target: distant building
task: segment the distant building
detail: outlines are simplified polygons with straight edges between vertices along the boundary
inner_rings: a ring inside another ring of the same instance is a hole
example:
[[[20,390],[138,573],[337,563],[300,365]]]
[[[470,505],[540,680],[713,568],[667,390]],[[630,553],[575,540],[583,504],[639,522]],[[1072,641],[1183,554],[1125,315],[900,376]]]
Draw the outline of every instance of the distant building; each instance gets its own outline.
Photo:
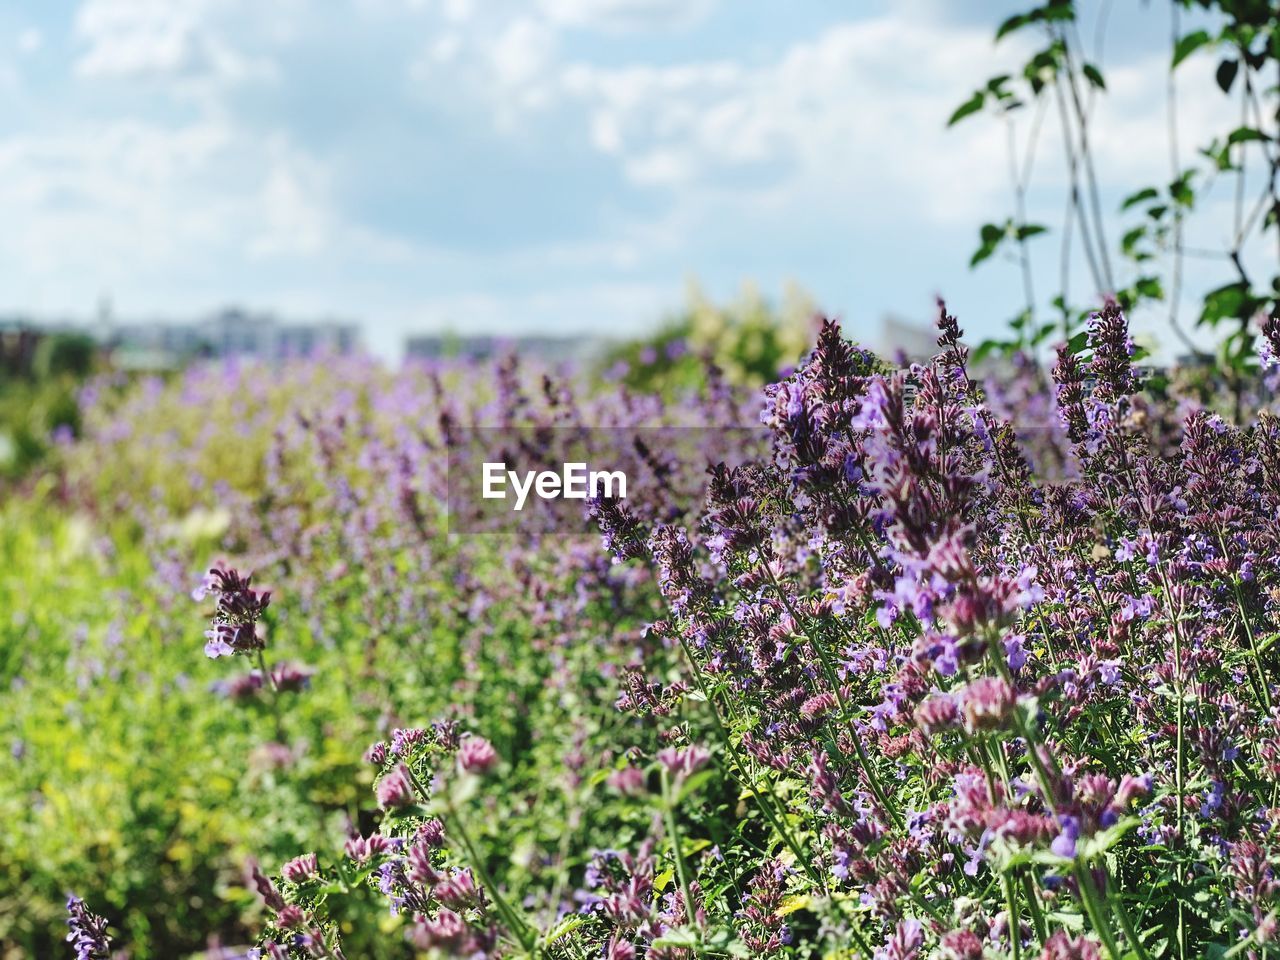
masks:
[[[882,317],[879,339],[879,353],[888,360],[897,360],[901,354],[909,362],[926,362],[940,351],[937,342],[938,331],[931,325],[924,325],[893,314],[887,314]]]
[[[124,367],[170,368],[197,358],[246,357],[272,362],[323,355],[347,355],[356,351],[360,344],[359,328],[353,324],[328,321],[309,323],[283,323],[268,313],[255,313],[239,308],[227,308],[202,321],[177,323],[170,322],[116,323],[103,333],[117,363]]]
[[[573,336],[557,337],[536,335],[530,336],[506,337],[487,335],[473,335],[465,336],[441,334],[411,336],[405,340],[405,361],[426,361],[450,358],[473,360],[482,360],[507,353],[534,358],[550,363],[592,359],[602,353],[609,343],[603,338],[587,336]]]

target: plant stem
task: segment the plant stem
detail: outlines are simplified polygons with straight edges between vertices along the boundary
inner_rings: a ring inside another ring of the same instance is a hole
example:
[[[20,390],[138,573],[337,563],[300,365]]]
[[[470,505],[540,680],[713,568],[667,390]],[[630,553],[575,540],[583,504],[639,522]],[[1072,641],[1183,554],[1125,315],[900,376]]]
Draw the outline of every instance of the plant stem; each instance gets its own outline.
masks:
[[[675,799],[672,794],[668,770],[664,768],[660,772],[664,820],[683,898],[686,920],[691,929],[697,931],[696,914],[686,867],[681,848],[681,842],[675,819]],[[697,935],[701,941],[701,935],[699,931]]]
[[[813,882],[825,888],[825,881],[816,871],[771,804],[755,786],[754,779],[733,742],[732,738],[720,715],[716,699],[706,684],[700,669],[682,634],[678,640],[693,672],[698,688],[711,707],[720,740],[745,778],[742,782],[752,794],[761,810]]]
[[[858,762],[877,800],[894,825],[902,827],[902,817],[891,803],[866,753],[861,737],[847,708],[837,674],[823,645],[813,636],[804,630],[802,619],[764,558],[760,556],[761,565],[784,607],[795,623],[797,630],[801,631],[815,651],[831,686],[842,716],[846,717]]]
[[[503,918],[526,952],[533,953],[535,937],[534,931],[530,927],[514,910],[507,901],[488,872],[454,807],[450,802],[447,806],[447,828],[455,830],[463,845],[470,863],[483,885],[488,891]]]
[[[468,862],[478,877],[483,888],[487,890],[503,919],[526,953],[533,955],[536,942],[536,932],[509,904],[491,876],[465,828],[463,821],[446,790],[444,798],[446,829],[456,833],[464,848]],[[419,795],[419,804],[425,804],[431,794],[416,772],[406,764],[405,768]]]
[[[1073,868],[1084,906],[1094,928],[1102,940],[1111,960],[1121,960],[1122,956],[1109,922],[1099,900],[1099,896],[1088,864],[1077,861]]]
[[[1012,956],[1012,960],[1021,960],[1021,922],[1017,907],[1016,893],[1011,874],[1007,871],[1002,875],[1008,918],[1008,927]]]
[[[1048,932],[1044,917],[1039,903],[1038,894],[1028,873],[1024,872],[1019,876],[1032,918],[1032,922],[1042,947],[1048,938]]]
[[[1125,907],[1117,891],[1113,889],[1113,885],[1108,885],[1106,897],[1112,911],[1118,919],[1131,948],[1140,960],[1150,960],[1149,955],[1142,944]]]
[[[277,742],[284,743],[283,724],[280,707],[280,690],[273,675],[268,667],[263,650],[259,649],[256,656],[259,669],[263,677],[264,682],[270,689],[270,702]]]

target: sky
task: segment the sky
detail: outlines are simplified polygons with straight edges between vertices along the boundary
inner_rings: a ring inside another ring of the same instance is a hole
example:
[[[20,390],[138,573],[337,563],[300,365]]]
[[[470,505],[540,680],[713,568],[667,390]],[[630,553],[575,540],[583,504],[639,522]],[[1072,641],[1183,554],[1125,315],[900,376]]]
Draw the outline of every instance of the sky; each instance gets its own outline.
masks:
[[[690,278],[723,299],[749,281],[774,296],[796,281],[856,338],[874,341],[886,312],[927,323],[941,293],[973,337],[995,335],[1022,303],[1019,272],[1001,259],[970,271],[979,223],[1008,216],[1011,199],[1005,126],[984,116],[947,130],[950,111],[987,77],[1026,58],[1032,36],[993,43],[995,25],[1018,5],[996,0],[523,0],[0,0],[0,311],[88,319],[105,298],[118,318],[193,318],[233,303],[298,319],[337,317],[359,321],[373,350],[392,357],[409,333],[439,331],[613,335],[638,333],[681,305]],[[1093,107],[1104,209],[1135,188],[1169,180],[1165,98],[1169,5],[1083,2],[1082,36],[1108,76],[1109,94]],[[1179,113],[1183,150],[1230,124],[1226,102],[1203,82],[1214,62],[1201,58],[1185,66]],[[1054,157],[1054,124],[1044,124],[1030,203],[1032,220],[1061,221],[1066,172]],[[1036,248],[1043,302],[1058,277],[1058,242],[1044,239]],[[1212,238],[1225,233],[1224,198],[1196,213]],[[1214,277],[1192,264],[1187,302]],[[1079,264],[1073,271],[1081,298],[1093,296]]]

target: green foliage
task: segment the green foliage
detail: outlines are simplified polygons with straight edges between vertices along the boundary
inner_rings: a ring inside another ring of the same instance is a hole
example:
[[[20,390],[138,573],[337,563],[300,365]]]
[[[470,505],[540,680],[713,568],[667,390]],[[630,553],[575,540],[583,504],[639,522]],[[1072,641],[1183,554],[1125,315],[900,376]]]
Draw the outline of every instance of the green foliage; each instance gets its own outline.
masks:
[[[80,425],[77,391],[95,367],[98,351],[93,339],[83,334],[54,334],[41,338],[27,369],[7,369],[0,363],[0,494],[6,485],[27,475],[48,456],[52,448],[55,433],[63,430],[74,436]]]
[[[621,345],[607,355],[602,372],[634,389],[668,394],[699,388],[705,379],[705,361],[710,359],[733,385],[759,386],[775,379],[781,369],[795,362],[812,340],[816,305],[799,287],[790,286],[776,307],[749,284],[736,299],[722,306],[714,303],[695,285],[690,285],[684,310],[662,323],[654,334]]]
[[[314,746],[284,778],[261,747],[264,720],[210,694],[218,670],[194,656],[188,605],[159,588],[146,550],[122,540],[106,551],[96,540],[104,532],[84,516],[67,516],[54,502],[24,499],[0,513],[0,607],[20,613],[0,620],[0,744],[0,818],[0,944],[12,944],[29,956],[52,956],[54,937],[62,924],[61,902],[68,888],[99,888],[102,909],[135,946],[133,957],[173,957],[200,944],[205,930],[237,929],[243,893],[230,887],[239,862],[251,851],[282,854],[314,841],[354,800],[357,748],[347,728],[331,725],[331,712],[348,706],[342,684],[325,685],[320,701],[300,700],[290,722]],[[294,639],[304,651],[314,649],[304,633]],[[321,820],[306,802],[309,796],[320,804]]]
[[[1178,69],[1190,59],[1210,52],[1219,58],[1211,83],[1214,93],[1231,94],[1221,114],[1238,120],[1198,150],[1208,169],[1185,168],[1168,184],[1143,187],[1122,200],[1118,213],[1139,218],[1115,230],[1104,215],[1099,192],[1098,160],[1091,141],[1096,110],[1090,97],[1107,95],[1104,71],[1087,58],[1074,0],[1053,0],[1007,18],[996,29],[997,42],[1013,34],[1033,33],[1044,43],[1030,55],[1014,81],[1006,74],[996,75],[951,114],[948,126],[985,110],[1011,124],[1012,112],[1030,103],[1038,115],[1055,112],[1066,142],[1056,146],[1069,173],[1068,210],[1059,234],[1062,245],[1059,287],[1052,299],[1059,318],[1059,339],[1067,341],[1077,332],[1082,311],[1072,308],[1067,266],[1078,253],[1087,263],[1090,285],[1084,297],[1091,301],[1099,291],[1109,292],[1127,311],[1143,307],[1167,310],[1172,331],[1192,352],[1203,352],[1177,321],[1185,256],[1218,259],[1230,280],[1206,293],[1195,324],[1219,347],[1215,358],[1239,384],[1251,370],[1257,317],[1280,310],[1280,271],[1266,281],[1248,274],[1249,250],[1270,254],[1280,227],[1280,182],[1274,174],[1280,161],[1280,91],[1274,79],[1280,66],[1280,6],[1251,0],[1170,0],[1175,28],[1183,10],[1194,10],[1205,24],[1177,31],[1171,40],[1169,90],[1186,72]],[[1030,257],[1022,243],[1029,228],[1039,235],[1048,228],[1026,223],[1026,200],[1041,124],[1033,121],[1020,147],[1010,129],[1010,160],[1017,203],[1014,216],[984,224],[970,266],[976,267],[1010,244],[1012,258],[1021,265],[1027,302],[1014,324],[1015,336],[988,344],[985,351],[1023,349],[1038,344],[1027,332],[1039,329]],[[1230,238],[1223,244],[1216,229],[1197,237],[1190,215],[1224,178],[1233,193],[1234,218]],[[1171,153],[1177,159],[1176,123],[1170,123]]]
[[[33,364],[33,372],[36,379],[43,380],[65,376],[82,380],[89,375],[93,368],[98,349],[97,345],[91,337],[85,334],[62,333],[48,336],[41,341],[36,351]]]
[[[43,461],[51,450],[54,433],[61,427],[73,432],[79,428],[79,413],[77,399],[78,381],[66,375],[36,381],[18,380],[0,383],[0,488],[5,483],[22,477]]]
[[[494,875],[515,892],[546,888],[549,854],[574,841],[557,870],[581,870],[589,850],[644,835],[646,817],[561,773],[572,750],[608,763],[637,736],[601,684],[609,631],[636,637],[655,611],[620,584],[607,610],[591,606],[570,624],[553,618],[537,623],[507,599],[480,606],[454,579],[460,574],[498,596],[520,597],[528,581],[572,597],[579,570],[563,568],[564,541],[530,551],[515,569],[502,538],[420,539],[387,522],[368,532],[380,552],[363,563],[338,563],[355,550],[330,498],[340,479],[364,499],[374,494],[372,475],[353,449],[334,455],[334,476],[319,475],[305,430],[301,447],[274,457],[274,438],[322,408],[341,410],[355,443],[398,429],[406,413],[379,416],[370,393],[390,385],[392,374],[362,366],[359,383],[313,365],[294,378],[252,378],[222,391],[219,369],[137,382],[122,392],[103,391],[84,416],[92,439],[60,456],[61,478],[47,473],[0,510],[0,777],[0,956],[61,957],[67,890],[93,891],[94,905],[135,960],[194,956],[214,934],[226,945],[251,945],[259,927],[260,905],[243,880],[251,856],[275,873],[285,860],[310,849],[332,864],[349,829],[372,830],[372,770],[359,758],[391,726],[427,723],[438,717],[483,718],[484,733],[511,763],[501,793],[474,799],[484,811],[475,835]],[[217,559],[252,552],[263,584],[275,588],[266,626],[274,657],[304,663],[315,671],[307,691],[292,696],[279,724],[266,698],[234,702],[216,688],[248,667],[203,656],[203,608],[188,596],[201,572]],[[358,885],[331,901],[350,959],[406,956],[378,890]],[[313,549],[275,563],[264,555],[276,532],[254,527],[294,515]],[[209,387],[201,403],[184,402],[183,392]],[[429,390],[425,377],[413,384],[417,396]]]

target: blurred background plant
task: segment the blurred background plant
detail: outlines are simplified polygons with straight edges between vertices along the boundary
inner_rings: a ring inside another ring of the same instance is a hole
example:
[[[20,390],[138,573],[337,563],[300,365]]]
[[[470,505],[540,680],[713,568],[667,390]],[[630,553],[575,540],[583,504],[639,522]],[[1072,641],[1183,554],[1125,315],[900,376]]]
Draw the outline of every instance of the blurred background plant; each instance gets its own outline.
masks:
[[[653,333],[627,341],[607,352],[600,369],[605,379],[618,380],[632,389],[667,393],[697,389],[704,380],[707,360],[715,364],[730,383],[742,386],[760,386],[771,381],[796,362],[816,334],[817,303],[799,284],[789,283],[776,303],[765,296],[754,284],[745,283],[736,298],[719,305],[694,281],[689,281],[684,309],[660,321]]]
[[[80,429],[77,392],[90,373],[101,366],[100,347],[88,334],[62,333],[43,335],[28,334],[0,335],[0,483],[15,480],[40,462],[47,454],[57,437],[70,438]]]

